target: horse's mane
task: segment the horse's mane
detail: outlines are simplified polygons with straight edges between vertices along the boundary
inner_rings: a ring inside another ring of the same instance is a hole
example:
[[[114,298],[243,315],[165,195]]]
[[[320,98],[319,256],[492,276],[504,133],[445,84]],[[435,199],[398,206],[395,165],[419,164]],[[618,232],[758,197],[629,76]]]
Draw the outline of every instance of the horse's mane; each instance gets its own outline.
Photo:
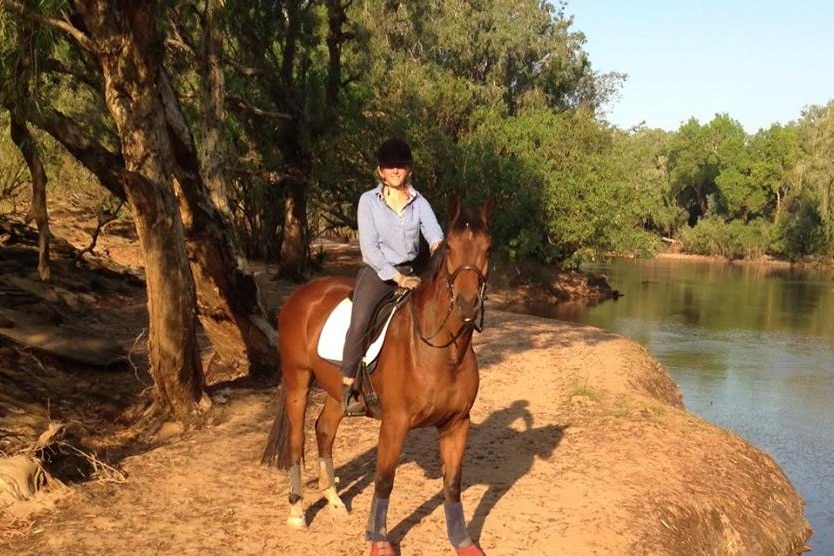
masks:
[[[450,225],[447,235],[447,237],[464,231],[468,229],[476,234],[480,231],[485,231],[486,227],[481,217],[480,212],[466,208],[462,208],[458,216]],[[430,281],[435,279],[442,268],[448,249],[448,244],[445,239],[438,248],[432,255],[424,271],[420,276],[423,281]]]
[[[448,249],[447,243],[444,239],[432,255],[425,269],[421,274],[421,280],[424,282],[434,280],[441,269]]]

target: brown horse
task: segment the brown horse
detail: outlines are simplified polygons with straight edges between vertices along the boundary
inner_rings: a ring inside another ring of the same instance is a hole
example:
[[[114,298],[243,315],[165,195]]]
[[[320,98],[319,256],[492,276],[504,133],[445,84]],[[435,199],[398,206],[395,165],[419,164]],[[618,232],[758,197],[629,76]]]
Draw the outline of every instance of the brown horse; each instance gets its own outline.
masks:
[[[451,206],[452,218],[446,239],[432,257],[422,281],[405,306],[394,315],[371,380],[382,404],[373,500],[365,538],[371,542],[371,554],[394,554],[387,536],[386,515],[396,467],[408,430],[432,425],[438,429],[448,538],[459,555],[483,555],[468,533],[460,500],[462,460],[470,426],[470,413],[479,387],[478,365],[471,343],[474,328],[480,330],[491,243],[487,227],[492,205],[488,200],[478,213],[462,209],[457,200]],[[264,455],[263,463],[290,470],[290,526],[306,527],[302,506],[301,465],[304,443],[304,421],[308,392],[313,376],[329,394],[315,425],[320,467],[319,487],[333,509],[347,512],[337,493],[331,452],[338,426],[342,418],[341,376],[337,366],[319,357],[316,348],[321,330],[330,311],[350,292],[352,280],[332,277],[314,280],[298,288],[288,297],[279,315],[279,345],[282,363],[283,384],[280,390],[279,408]]]

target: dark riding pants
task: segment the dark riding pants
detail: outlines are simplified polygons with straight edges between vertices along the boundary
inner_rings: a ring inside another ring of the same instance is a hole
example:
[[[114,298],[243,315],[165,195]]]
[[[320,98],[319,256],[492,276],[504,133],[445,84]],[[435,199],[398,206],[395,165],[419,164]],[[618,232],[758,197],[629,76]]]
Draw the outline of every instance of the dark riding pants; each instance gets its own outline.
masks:
[[[397,285],[392,281],[383,281],[371,267],[363,266],[358,272],[354,286],[352,305],[351,321],[346,336],[343,352],[341,367],[342,376],[348,378],[355,378],[363,353],[366,344],[365,339],[375,307],[386,295],[396,289]],[[412,270],[410,266],[400,265],[396,267],[402,274],[409,275]]]

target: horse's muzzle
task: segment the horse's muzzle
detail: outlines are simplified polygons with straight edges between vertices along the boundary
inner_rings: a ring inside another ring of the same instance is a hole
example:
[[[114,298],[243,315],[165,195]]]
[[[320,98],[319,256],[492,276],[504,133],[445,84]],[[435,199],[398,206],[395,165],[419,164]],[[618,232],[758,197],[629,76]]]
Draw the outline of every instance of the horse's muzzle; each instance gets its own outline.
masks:
[[[483,301],[479,295],[465,296],[461,295],[457,295],[455,299],[454,305],[461,319],[465,323],[472,323],[478,318],[480,309]]]

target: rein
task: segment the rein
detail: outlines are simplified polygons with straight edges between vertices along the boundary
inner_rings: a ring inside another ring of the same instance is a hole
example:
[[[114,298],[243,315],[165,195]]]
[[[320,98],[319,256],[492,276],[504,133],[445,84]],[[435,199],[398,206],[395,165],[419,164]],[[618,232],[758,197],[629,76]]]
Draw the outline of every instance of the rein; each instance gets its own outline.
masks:
[[[419,336],[422,341],[431,347],[438,348],[445,348],[456,342],[465,331],[473,329],[480,333],[483,328],[485,306],[486,278],[478,267],[472,264],[464,264],[456,268],[446,281],[446,285],[449,292],[450,301],[445,316],[436,330],[430,335],[424,334],[417,317],[414,299],[412,294],[410,301],[412,317]],[[452,335],[451,339],[443,344],[436,344],[431,342],[432,338],[438,335],[446,326],[450,317],[454,311],[455,305],[454,281],[458,274],[464,271],[471,271],[477,274],[480,287],[478,295],[479,314],[471,318],[464,318],[462,324],[456,333]]]

